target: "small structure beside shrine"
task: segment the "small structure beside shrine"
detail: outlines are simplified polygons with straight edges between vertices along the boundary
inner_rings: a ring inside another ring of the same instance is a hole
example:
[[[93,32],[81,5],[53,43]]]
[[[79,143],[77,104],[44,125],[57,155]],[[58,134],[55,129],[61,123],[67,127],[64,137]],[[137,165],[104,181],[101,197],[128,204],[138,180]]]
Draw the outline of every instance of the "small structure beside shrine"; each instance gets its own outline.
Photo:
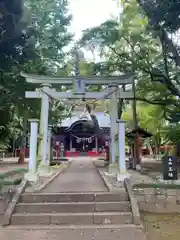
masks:
[[[130,168],[139,169],[141,168],[141,159],[140,155],[141,143],[141,139],[149,138],[153,136],[154,135],[150,133],[144,129],[143,129],[139,127],[125,134],[128,140],[130,146],[131,152],[131,156],[129,160],[130,162]],[[136,140],[136,145],[135,143]]]

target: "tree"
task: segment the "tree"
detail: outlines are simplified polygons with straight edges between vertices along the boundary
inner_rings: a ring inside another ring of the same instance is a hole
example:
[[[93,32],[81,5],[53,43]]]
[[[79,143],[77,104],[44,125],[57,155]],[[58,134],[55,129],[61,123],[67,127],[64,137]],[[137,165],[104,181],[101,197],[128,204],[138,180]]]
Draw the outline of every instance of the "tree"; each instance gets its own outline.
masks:
[[[137,110],[138,114],[138,118],[139,124],[141,127],[145,129],[149,132],[153,134],[152,138],[151,136],[152,143],[155,148],[155,154],[159,154],[160,145],[161,145],[163,139],[164,133],[165,122],[166,122],[163,116],[163,110],[161,106],[144,104],[142,104],[138,106]]]
[[[24,71],[37,74],[52,75],[57,75],[63,69],[66,64],[65,52],[64,48],[69,44],[72,39],[72,35],[68,31],[68,27],[70,23],[71,17],[68,13],[68,9],[67,8],[68,4],[66,0],[65,1],[55,0],[51,1],[39,0],[41,1],[33,0],[27,0],[26,5],[28,9],[31,13],[31,18],[32,22],[29,28],[31,29],[31,33],[35,41],[35,49],[37,56],[35,59],[33,59],[26,64],[24,68]],[[27,119],[29,116],[29,111],[32,107],[32,104],[28,109],[26,104],[26,108],[23,113],[24,117],[24,132],[22,135],[22,153],[20,159],[24,160],[24,147],[26,143],[24,141],[26,132],[27,124]],[[59,116],[59,111],[64,109],[64,107],[60,106],[56,110],[50,113],[52,121],[56,121]],[[38,116],[40,116],[40,109],[38,109]]]
[[[36,51],[39,55],[40,58],[34,65],[32,61],[30,66],[28,66],[27,70],[32,73],[47,74],[57,74],[59,68],[63,68],[66,62],[65,61],[67,52],[64,48],[68,46],[72,39],[72,34],[68,30],[69,24],[70,26],[71,16],[68,12],[68,1],[66,0],[61,1],[61,0],[26,0],[26,5],[31,13],[31,17],[32,21],[31,26],[32,34],[36,41]]]
[[[180,4],[179,0],[164,0],[166,1],[156,0],[152,1],[146,0],[137,0],[138,3],[141,7],[143,11],[148,18],[150,24],[156,33],[156,36],[158,36],[161,42],[162,40],[166,46],[167,53],[171,53],[174,60],[179,67],[180,65],[180,58],[178,48],[177,41],[174,41],[173,36],[173,34],[177,34],[177,30],[178,31],[180,26],[180,22],[179,18],[180,12],[179,8]]]
[[[138,103],[137,106],[137,115],[139,126],[154,135],[149,139],[147,139],[143,142],[149,145],[147,146],[151,146],[151,150],[154,146],[155,152],[155,154],[159,154],[159,150],[162,143],[164,142],[165,138],[165,133],[169,127],[170,126],[166,126],[166,122],[163,115],[163,110],[161,106],[156,105],[152,105],[145,103]],[[127,121],[126,127],[128,132],[133,128],[133,118],[132,111],[130,107],[128,105],[122,115],[122,118]]]
[[[68,27],[71,18],[68,13],[67,5],[67,1],[53,0],[55,1],[35,1],[25,0],[25,8],[23,5],[23,1],[11,1],[11,4],[7,1],[3,1],[4,6],[8,7],[9,13],[5,14],[10,18],[6,19],[6,23],[0,29],[3,33],[7,23],[15,27],[9,32],[7,31],[6,38],[3,38],[3,42],[0,41],[0,50],[2,45],[2,48],[5,54],[0,56],[0,67],[3,67],[1,73],[1,85],[4,85],[1,89],[2,93],[7,93],[1,97],[0,107],[1,105],[0,111],[4,113],[3,121],[1,125],[2,136],[11,137],[10,126],[13,125],[14,119],[16,117],[20,123],[15,126],[26,132],[27,118],[32,117],[39,116],[40,110],[38,104],[34,104],[34,100],[26,99],[24,92],[33,88],[25,82],[25,79],[20,76],[20,72],[22,71],[39,74],[57,74],[62,73],[64,69],[67,69],[66,64],[65,47],[70,43],[72,36],[68,31]],[[11,38],[8,37],[8,33],[11,33]],[[55,112],[53,116],[60,113]],[[22,146],[25,144],[22,140]],[[22,125],[24,121],[24,126]],[[24,137],[22,133],[23,140]]]
[[[10,2],[8,1],[0,1],[0,13],[1,17],[0,30],[0,86],[0,92],[1,96],[0,101],[0,116],[1,114],[0,123],[0,141],[6,142],[9,136],[9,124],[13,121],[13,117],[14,107],[17,102],[21,97],[21,93],[19,97],[17,92],[21,92],[24,82],[22,78],[18,77],[18,69],[23,66],[24,63],[28,61],[28,59],[34,55],[33,46],[30,40],[30,37],[28,33],[28,29],[26,27],[28,18],[26,9],[24,8],[23,1],[16,1],[14,0]],[[30,54],[26,54],[29,52]]]
[[[161,105],[163,108],[166,119],[172,122],[178,122],[179,120],[179,82],[179,68],[169,52],[163,38],[157,38],[152,28],[148,23],[148,19],[142,15],[140,8],[135,0],[125,1],[123,12],[121,18],[121,24],[119,24],[115,21],[107,21],[100,26],[95,28],[86,30],[82,39],[82,43],[86,46],[93,41],[94,46],[98,46],[103,54],[105,61],[99,64],[101,72],[107,72],[110,74],[120,74],[130,72],[136,73],[137,83],[136,99],[142,101],[152,104]],[[146,97],[143,95],[146,90]]]
[[[180,118],[179,109],[180,105],[179,98],[180,94],[179,85],[179,76],[178,74],[180,66],[180,59],[178,42],[177,42],[179,26],[180,26],[179,16],[180,12],[179,8],[180,4],[178,0],[168,1],[159,1],[161,0],[152,1],[144,0],[146,1],[137,0],[137,1],[143,10],[143,13],[147,16],[152,30],[155,37],[158,37],[162,48],[162,58],[164,66],[164,69],[158,68],[156,70],[156,81],[166,85],[169,95],[174,96],[170,98],[171,104],[165,110],[165,115],[168,120],[172,122],[179,122]],[[164,100],[166,101],[170,97],[166,96]]]

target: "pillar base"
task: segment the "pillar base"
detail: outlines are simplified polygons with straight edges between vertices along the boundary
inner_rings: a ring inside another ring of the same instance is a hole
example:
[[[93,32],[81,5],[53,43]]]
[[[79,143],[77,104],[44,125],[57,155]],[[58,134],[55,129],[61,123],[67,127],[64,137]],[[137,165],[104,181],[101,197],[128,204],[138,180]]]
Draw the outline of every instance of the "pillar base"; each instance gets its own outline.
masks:
[[[127,178],[130,178],[132,176],[128,173],[126,172],[124,173],[118,173],[116,176],[116,180],[119,182],[125,182],[123,181]]]
[[[141,170],[141,165],[137,164],[136,166],[136,170]]]
[[[116,163],[113,163],[109,164],[109,173],[112,174],[117,174],[118,172],[118,167]]]
[[[37,182],[39,178],[39,177],[37,173],[33,173],[29,172],[25,174],[24,177],[24,178],[30,182]]]
[[[64,157],[60,157],[60,161],[63,162],[67,162],[68,160],[68,158]]]
[[[40,163],[39,169],[38,167],[38,172],[39,176],[44,177],[48,177],[52,175],[51,167],[48,165],[44,165],[46,164],[42,165]]]

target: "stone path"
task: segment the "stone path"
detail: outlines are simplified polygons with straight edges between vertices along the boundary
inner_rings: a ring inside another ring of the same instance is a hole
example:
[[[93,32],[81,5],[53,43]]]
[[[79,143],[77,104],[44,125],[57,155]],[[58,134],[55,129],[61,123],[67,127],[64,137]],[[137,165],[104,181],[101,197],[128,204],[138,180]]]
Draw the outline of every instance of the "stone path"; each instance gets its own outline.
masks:
[[[108,191],[107,187],[105,186],[104,182],[96,168],[91,158],[80,158],[76,159],[73,159],[72,162],[68,168],[43,190],[43,192],[57,192],[55,193],[62,192],[101,192]]]
[[[67,229],[51,230],[51,228],[44,230],[37,230],[33,229],[25,230],[16,230],[14,229],[0,230],[0,239],[7,240],[22,240],[24,239],[29,240],[33,239],[34,240],[71,240],[69,239],[78,240],[125,240],[123,239],[130,240],[146,240],[145,234],[143,233],[142,229],[137,228],[128,226],[127,227],[123,227],[116,229]]]
[[[31,240],[31,239],[38,240],[68,240],[72,239],[77,240],[117,240],[133,240],[146,240],[146,237],[144,233],[142,228],[137,227],[134,225],[130,225],[121,225],[114,228],[106,226],[104,227],[92,226],[91,225],[89,229],[87,226],[81,226],[68,229],[61,226],[57,226],[54,228],[50,225],[45,228],[42,226],[35,226],[34,228],[31,226],[24,228],[22,226],[16,227],[10,226],[6,228],[0,228],[0,239],[7,240],[24,240],[22,239]],[[81,158],[77,159],[73,159],[69,167],[62,173],[51,183],[42,191],[46,193],[71,192],[104,192],[108,190],[103,181],[93,162],[90,158]]]

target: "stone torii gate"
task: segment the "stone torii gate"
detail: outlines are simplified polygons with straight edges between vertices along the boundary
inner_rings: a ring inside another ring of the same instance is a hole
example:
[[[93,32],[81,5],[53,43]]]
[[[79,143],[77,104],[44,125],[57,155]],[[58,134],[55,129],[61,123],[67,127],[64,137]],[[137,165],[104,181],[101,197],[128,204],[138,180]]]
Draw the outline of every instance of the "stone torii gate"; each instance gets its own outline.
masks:
[[[133,75],[126,75],[115,77],[116,76],[108,77],[82,77],[78,76],[66,77],[52,77],[27,74],[22,73],[21,75],[26,78],[26,83],[40,84],[41,87],[33,91],[27,91],[24,96],[27,98],[41,99],[40,133],[41,138],[40,142],[39,155],[42,160],[43,171],[41,171],[41,175],[48,173],[44,169],[48,169],[49,164],[49,160],[46,156],[50,154],[47,152],[48,144],[48,125],[49,115],[50,97],[58,100],[63,99],[77,99],[90,100],[111,99],[110,107],[111,133],[110,149],[111,155],[110,164],[110,168],[112,172],[112,170],[116,164],[115,151],[116,153],[115,139],[115,135],[119,132],[119,157],[118,161],[120,177],[121,173],[126,173],[125,160],[125,122],[121,121],[118,117],[117,109],[118,109],[117,103],[117,99],[133,99],[133,91],[123,91],[119,86],[132,84],[133,80]],[[100,92],[90,92],[86,91],[86,88],[91,85],[95,85],[108,86],[108,89]],[[59,92],[51,86],[53,85],[59,85],[64,86],[73,85],[74,88],[72,92]]]

